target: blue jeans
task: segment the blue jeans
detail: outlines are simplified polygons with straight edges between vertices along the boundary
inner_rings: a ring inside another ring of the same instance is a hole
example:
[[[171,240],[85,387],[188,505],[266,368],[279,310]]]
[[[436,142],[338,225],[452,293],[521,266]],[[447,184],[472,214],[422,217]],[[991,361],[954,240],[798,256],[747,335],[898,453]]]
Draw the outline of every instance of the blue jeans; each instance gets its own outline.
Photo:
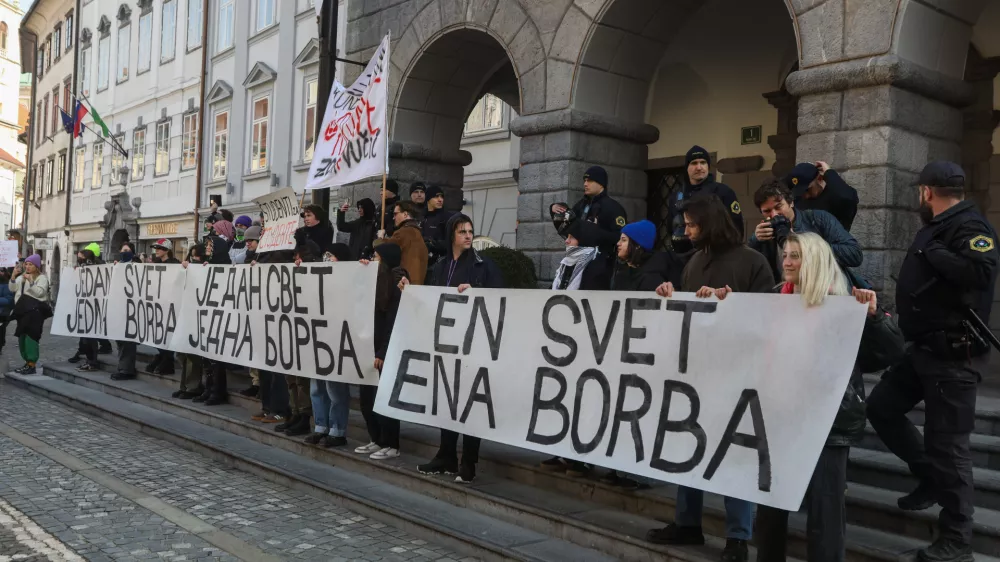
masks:
[[[350,404],[349,384],[315,379],[310,379],[310,395],[315,425],[315,433],[328,434],[335,437],[345,436],[348,424]]]
[[[725,497],[726,523],[726,537],[730,539],[748,540],[752,539],[752,530],[755,504],[742,500]],[[703,490],[678,486],[675,517],[675,523],[682,527],[702,527]]]

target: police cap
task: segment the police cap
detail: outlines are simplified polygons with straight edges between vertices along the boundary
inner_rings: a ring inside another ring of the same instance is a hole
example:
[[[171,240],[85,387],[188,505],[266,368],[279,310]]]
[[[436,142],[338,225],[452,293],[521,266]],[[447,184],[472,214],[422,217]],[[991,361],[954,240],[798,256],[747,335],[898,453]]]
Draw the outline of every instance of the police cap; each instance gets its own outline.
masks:
[[[949,161],[935,161],[926,165],[920,174],[916,185],[923,186],[946,188],[957,188],[964,187],[965,183],[965,174],[963,170],[959,165]]]

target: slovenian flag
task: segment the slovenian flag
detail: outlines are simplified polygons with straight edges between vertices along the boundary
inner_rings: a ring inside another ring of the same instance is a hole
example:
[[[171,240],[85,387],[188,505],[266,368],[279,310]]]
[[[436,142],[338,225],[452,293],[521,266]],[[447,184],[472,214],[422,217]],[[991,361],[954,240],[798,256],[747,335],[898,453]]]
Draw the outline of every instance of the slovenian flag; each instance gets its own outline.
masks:
[[[75,106],[73,125],[73,132],[74,138],[79,137],[82,133],[82,126],[83,118],[88,114],[88,110],[81,101],[77,100]]]

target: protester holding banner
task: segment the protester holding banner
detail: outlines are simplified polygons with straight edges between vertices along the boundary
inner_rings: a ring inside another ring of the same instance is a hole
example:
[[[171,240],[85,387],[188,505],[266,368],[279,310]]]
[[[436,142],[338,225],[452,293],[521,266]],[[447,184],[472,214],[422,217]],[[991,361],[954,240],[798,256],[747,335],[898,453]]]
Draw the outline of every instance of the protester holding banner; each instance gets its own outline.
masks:
[[[428,251],[417,219],[421,216],[421,210],[409,201],[395,203],[393,218],[395,226],[395,230],[388,241],[398,245],[402,250],[401,266],[409,274],[409,282],[416,285],[423,285],[427,274]]]
[[[7,325],[10,321],[10,316],[14,306],[14,296],[9,287],[10,278],[10,274],[6,267],[0,270],[0,352],[6,342]]]
[[[874,372],[885,368],[902,357],[904,341],[901,332],[889,316],[877,306],[877,298],[874,291],[853,288],[853,293],[857,300],[868,305],[868,314],[856,363],[839,410],[811,478],[806,494],[807,520],[807,562],[842,562],[845,556],[847,464],[850,447],[860,441],[866,426],[863,372]],[[830,246],[816,233],[790,234],[784,247],[783,256],[784,282],[777,288],[781,294],[798,295],[808,307],[822,306],[828,296],[844,296],[852,294],[852,287],[838,265]],[[784,561],[789,512],[761,505],[757,515],[757,560],[764,562]],[[718,298],[724,299],[729,291],[724,287],[714,292]]]
[[[234,261],[233,264],[250,264],[256,261],[258,257],[257,253],[258,245],[262,232],[262,226],[252,226],[244,232],[245,247],[245,251],[238,257],[239,261]]]
[[[399,200],[398,196],[399,190],[399,186],[396,180],[392,179],[388,179],[385,184],[385,204],[377,207],[376,212],[379,222],[378,226],[381,230],[377,232],[377,238],[384,238],[390,236],[394,233],[396,226],[394,218],[395,214],[395,207]],[[422,202],[418,208],[423,208]]]
[[[227,364],[217,360],[208,361],[203,359],[203,365],[207,365],[211,370],[203,393],[193,400],[197,402],[202,402],[208,406],[223,404],[228,402],[227,377]],[[227,265],[231,263],[228,251],[229,244],[225,235],[234,236],[234,228],[232,223],[221,219],[212,224],[216,235],[206,238],[205,251],[208,264],[214,264]]]
[[[684,236],[694,244],[696,251],[684,268],[680,290],[697,293],[700,298],[714,295],[713,288],[719,287],[738,292],[767,293],[774,287],[774,279],[766,259],[742,243],[743,236],[733,223],[730,211],[716,195],[698,195],[683,206]],[[704,491],[678,485],[675,522],[647,533],[647,540],[659,544],[682,545],[704,545],[701,520]],[[754,504],[743,500],[725,497],[727,542],[721,558],[727,562],[745,562],[748,558],[748,542],[752,536]],[[655,290],[660,296],[673,297],[674,285],[668,281]]]
[[[163,375],[172,375],[175,373],[174,358],[174,353],[166,349],[159,349],[156,358],[147,365],[145,370],[151,373]],[[152,245],[155,254],[152,263],[167,264],[175,264],[179,265],[181,262],[174,257],[170,241],[162,238],[155,241]]]
[[[451,253],[436,264],[428,281],[428,285],[444,287],[456,287],[460,293],[471,288],[503,288],[503,280],[502,273],[493,261],[477,252],[472,246],[474,231],[472,219],[463,214],[455,214],[447,224]],[[455,482],[470,483],[476,478],[476,467],[480,445],[480,438],[465,435],[463,441],[463,455],[459,466],[457,454],[458,434],[449,430],[441,429],[441,442],[439,450],[431,461],[418,467],[419,472],[426,474],[452,474],[459,472]],[[400,283],[403,288],[410,284],[404,279]]]
[[[367,253],[375,237],[378,227],[375,222],[377,218],[375,204],[371,199],[364,198],[357,202],[358,218],[350,222],[346,221],[346,214],[350,206],[348,202],[343,202],[337,215],[337,230],[350,235],[348,246],[352,260],[357,260],[368,257]],[[327,244],[322,244],[320,248],[325,248]]]
[[[116,372],[111,375],[111,379],[118,381],[136,379],[136,367],[137,343],[129,341],[117,341],[119,358]],[[115,263],[141,263],[135,251],[135,246],[130,242],[125,242],[120,249],[120,261]]]
[[[99,344],[97,339],[91,338],[80,338],[77,353],[68,360],[72,363],[80,361],[82,356],[84,363],[78,367],[77,370],[83,372],[91,372],[99,370],[98,354],[99,350]],[[94,254],[90,249],[84,249],[77,253],[77,267],[84,267],[93,266],[102,263]],[[86,247],[97,246],[93,244]]]
[[[243,263],[243,255],[246,251],[245,231],[252,226],[252,220],[249,216],[243,215],[234,220],[234,237],[229,251],[231,262],[235,264],[239,263]]]
[[[26,364],[14,372],[22,374],[35,374],[35,368],[39,355],[39,344],[43,331],[44,321],[53,315],[49,303],[49,280],[41,271],[41,257],[35,253],[15,267],[7,288],[14,294],[15,303],[12,318],[18,322],[15,334],[18,339],[19,351]]]
[[[627,225],[622,229],[616,255],[620,263],[611,282],[611,289],[618,291],[652,291],[662,284],[668,282],[679,283],[684,266],[684,260],[674,252],[653,252],[656,236],[656,227],[651,221],[643,220]]]

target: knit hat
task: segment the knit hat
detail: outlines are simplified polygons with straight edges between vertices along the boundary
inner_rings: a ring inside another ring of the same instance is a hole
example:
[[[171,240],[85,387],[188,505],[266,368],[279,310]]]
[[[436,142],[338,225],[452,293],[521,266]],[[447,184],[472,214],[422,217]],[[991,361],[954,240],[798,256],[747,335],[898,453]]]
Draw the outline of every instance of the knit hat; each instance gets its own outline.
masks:
[[[232,222],[224,220],[219,220],[213,224],[214,231],[228,241],[232,241],[234,238],[235,230]]]
[[[411,197],[414,192],[419,191],[426,192],[426,187],[424,183],[420,182],[415,182],[410,186],[410,191]]]
[[[90,251],[94,254],[95,258],[100,257],[101,252],[100,245],[94,242],[87,245],[84,249]]]
[[[234,226],[242,226],[245,228],[249,228],[252,224],[252,220],[249,216],[243,215],[235,219]]]
[[[251,241],[259,241],[262,234],[262,228],[259,226],[251,226],[245,231],[244,236],[244,240]]]
[[[386,182],[386,191],[398,195],[399,193],[399,186],[397,181],[393,179],[388,179]]]
[[[381,262],[385,263],[390,269],[392,269],[400,266],[402,256],[401,247],[394,243],[384,243],[375,247],[375,251],[380,257]]]
[[[34,264],[36,268],[41,269],[41,259],[40,255],[36,254],[32,254],[25,259],[25,261]]]
[[[685,160],[685,165],[689,165],[693,161],[699,159],[704,159],[710,167],[711,163],[711,157],[707,150],[699,146],[695,145],[686,153]]]
[[[603,167],[597,166],[592,166],[584,173],[584,179],[589,179],[599,184],[605,188],[608,188],[608,176],[607,172]]]
[[[626,225],[621,232],[645,250],[652,251],[656,242],[656,227],[650,220],[643,220]]]
[[[171,250],[169,239],[162,238],[155,241],[151,246],[154,249],[167,250]]]
[[[434,185],[430,185],[425,191],[426,195],[426,199],[432,199],[436,197],[445,195],[443,190],[440,186]]]
[[[341,243],[337,243],[331,242],[324,248],[324,252],[332,255],[340,262],[352,261],[350,249],[348,245]]]

